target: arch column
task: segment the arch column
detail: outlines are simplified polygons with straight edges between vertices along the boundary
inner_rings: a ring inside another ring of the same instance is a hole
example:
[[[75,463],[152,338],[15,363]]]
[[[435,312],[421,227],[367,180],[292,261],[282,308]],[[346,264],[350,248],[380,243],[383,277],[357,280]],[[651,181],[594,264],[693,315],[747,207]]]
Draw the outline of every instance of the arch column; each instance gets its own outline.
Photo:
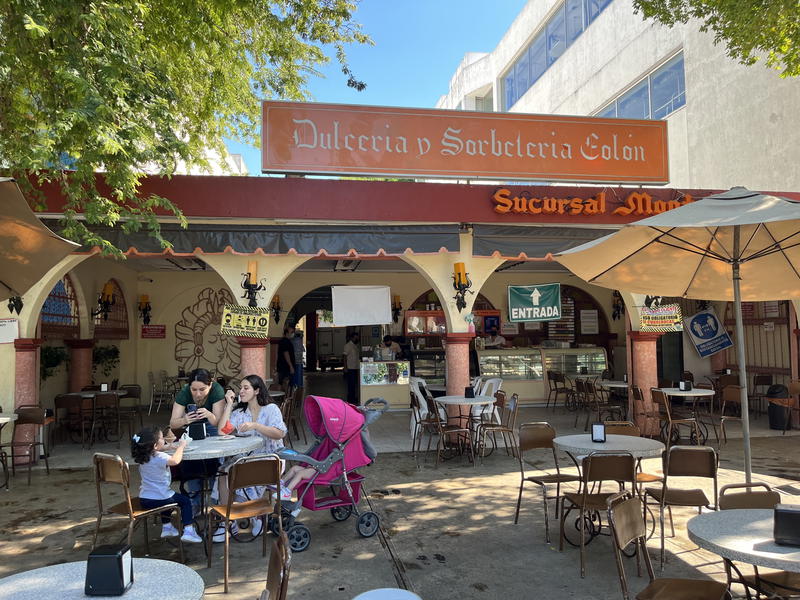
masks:
[[[466,387],[470,385],[469,368],[469,345],[474,336],[474,333],[447,333],[444,339],[446,345],[445,349],[447,384],[447,395],[463,395]]]
[[[242,377],[253,374],[262,377],[262,379],[267,379],[268,375],[266,349],[270,343],[270,339],[237,336],[237,340],[240,346],[240,374]]]
[[[39,405],[39,362],[40,350],[43,340],[36,338],[19,338],[14,341],[15,355],[15,376],[14,409],[26,405]],[[33,441],[35,436],[35,427],[30,425],[23,425],[14,427],[13,438],[15,442],[28,443]],[[36,461],[36,457],[22,455],[14,459],[15,465],[27,465],[30,460]]]
[[[70,353],[69,374],[69,392],[78,392],[84,387],[92,383],[92,370],[93,365],[92,361],[93,355],[94,339],[76,339],[74,340],[65,340],[65,344],[69,349]]]

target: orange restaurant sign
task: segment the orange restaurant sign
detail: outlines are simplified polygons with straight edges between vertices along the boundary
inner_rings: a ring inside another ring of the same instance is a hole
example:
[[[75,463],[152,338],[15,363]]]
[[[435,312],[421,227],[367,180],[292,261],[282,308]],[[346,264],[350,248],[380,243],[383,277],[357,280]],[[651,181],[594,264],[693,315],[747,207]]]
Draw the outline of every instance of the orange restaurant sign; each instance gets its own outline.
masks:
[[[525,192],[513,197],[512,192],[504,187],[494,191],[491,199],[494,204],[494,211],[498,213],[561,215],[607,215],[606,194],[603,190],[590,198],[570,197],[572,198],[535,197]],[[655,200],[646,192],[634,191],[627,196],[621,205],[615,207],[610,214],[624,216],[632,215],[639,216],[649,216],[661,213],[694,201],[691,195],[685,193],[682,200]]]
[[[262,148],[262,172],[329,173],[398,176],[480,178],[554,181],[668,183],[667,132],[665,121],[654,121],[505,113],[494,113],[265,101],[263,105]]]

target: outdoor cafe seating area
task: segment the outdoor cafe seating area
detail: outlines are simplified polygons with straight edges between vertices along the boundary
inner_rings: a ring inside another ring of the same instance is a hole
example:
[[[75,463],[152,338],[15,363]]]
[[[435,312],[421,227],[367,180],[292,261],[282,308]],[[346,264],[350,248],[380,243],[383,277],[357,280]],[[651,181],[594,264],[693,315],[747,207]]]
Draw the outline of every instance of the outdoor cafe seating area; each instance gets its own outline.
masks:
[[[448,397],[442,386],[428,386],[422,378],[412,378],[409,398],[411,411],[390,413],[370,430],[380,454],[371,471],[370,506],[395,525],[399,544],[417,517],[409,506],[411,500],[444,524],[444,530],[470,536],[470,516],[460,527],[448,519],[443,499],[452,497],[448,485],[462,489],[467,480],[477,502],[481,491],[491,489],[489,518],[497,524],[480,532],[481,543],[500,544],[493,536],[520,536],[521,552],[508,559],[514,564],[538,559],[538,548],[552,548],[545,563],[579,582],[576,589],[604,588],[609,597],[725,598],[729,589],[736,595],[756,598],[757,592],[789,597],[799,584],[794,570],[800,570],[800,553],[781,546],[780,559],[763,547],[762,531],[768,531],[775,504],[793,504],[800,488],[776,474],[757,474],[752,485],[745,484],[738,463],[741,435],[735,420],[742,416],[730,408],[732,395],[724,375],[694,389],[695,396],[680,394],[672,381],[650,391],[655,404],[646,431],[635,424],[627,397],[628,389],[637,399],[642,391],[626,383],[600,377],[571,378],[556,372],[548,374],[550,394],[539,406],[521,406],[516,394],[506,395],[501,378],[475,379],[465,396]],[[159,385],[149,392],[111,382],[58,398],[53,417],[43,417],[40,452],[50,464],[35,466],[30,489],[19,477],[10,476],[9,493],[38,491],[46,496],[48,477],[57,480],[57,468],[83,466],[94,457],[96,472],[97,498],[105,497],[108,482],[122,494],[123,505],[101,504],[94,509],[97,522],[80,545],[88,549],[122,536],[134,547],[134,556],[185,566],[202,577],[190,598],[216,587],[234,597],[255,584],[242,582],[242,560],[273,572],[261,583],[264,598],[292,597],[291,587],[312,585],[302,571],[309,567],[317,545],[329,551],[333,532],[308,525],[316,542],[310,551],[292,553],[287,538],[266,533],[259,541],[245,526],[224,548],[224,561],[212,560],[218,546],[159,542],[147,533],[157,512],[137,506],[135,472],[126,465],[128,432],[146,422],[164,426],[177,387],[158,405]],[[281,411],[289,430],[285,444],[304,450],[308,441],[301,399],[319,385],[337,393],[342,382],[332,374],[307,376],[306,388],[291,389]],[[241,451],[210,438],[197,443],[194,457],[214,457]],[[766,420],[753,402],[754,436],[766,440],[794,440],[766,429]],[[592,440],[597,422],[605,423],[603,443]],[[638,577],[634,554],[644,558],[644,577]],[[426,585],[405,583],[422,598]],[[753,531],[735,524],[744,522],[759,524]],[[404,473],[402,490],[395,487],[399,471]],[[376,551],[373,540],[353,540],[352,545],[367,543]],[[16,411],[17,422],[28,417],[25,410]],[[712,523],[706,517],[730,510]],[[395,513],[400,503],[407,512],[402,518]],[[257,510],[272,511],[270,503]]]

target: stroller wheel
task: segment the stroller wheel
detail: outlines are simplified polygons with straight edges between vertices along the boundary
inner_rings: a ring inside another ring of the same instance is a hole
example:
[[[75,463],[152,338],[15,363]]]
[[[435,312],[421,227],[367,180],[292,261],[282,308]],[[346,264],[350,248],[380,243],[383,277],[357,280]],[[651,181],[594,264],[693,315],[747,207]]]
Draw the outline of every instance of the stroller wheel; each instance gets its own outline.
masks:
[[[310,539],[311,537],[309,529],[304,525],[300,524],[296,524],[289,529],[288,528],[287,534],[291,550],[294,552],[301,552],[307,549],[310,543]]]
[[[378,515],[373,512],[369,511],[361,514],[357,522],[356,528],[358,533],[363,537],[371,537],[375,535],[379,528],[379,523],[380,523]]]
[[[339,522],[347,520],[351,515],[353,510],[351,506],[340,506],[329,509],[334,520]]]

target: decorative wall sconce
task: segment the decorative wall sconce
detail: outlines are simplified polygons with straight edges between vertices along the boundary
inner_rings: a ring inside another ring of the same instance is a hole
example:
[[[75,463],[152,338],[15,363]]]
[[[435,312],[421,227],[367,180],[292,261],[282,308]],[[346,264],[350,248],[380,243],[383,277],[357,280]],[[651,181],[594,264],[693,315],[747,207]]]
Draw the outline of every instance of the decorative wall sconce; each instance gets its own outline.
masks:
[[[265,289],[262,283],[258,283],[257,278],[257,261],[248,261],[248,272],[243,274],[243,280],[241,286],[245,291],[245,292],[242,298],[247,298],[249,301],[248,306],[254,308],[258,306],[258,293]]]
[[[114,286],[110,281],[104,284],[103,289],[98,298],[98,309],[91,312],[92,318],[102,315],[103,320],[108,320],[108,316],[115,304]]]
[[[140,317],[145,325],[150,325],[152,307],[149,301],[149,295],[141,295],[139,299],[138,308]]]
[[[278,323],[280,320],[280,314],[282,308],[280,302],[280,297],[277,295],[275,295],[272,300],[270,308],[275,323]]]
[[[456,291],[456,295],[453,297],[456,301],[456,305],[459,312],[461,312],[466,306],[465,294],[468,292],[474,295],[474,291],[468,289],[473,285],[465,270],[465,265],[462,261],[457,263],[454,263],[453,286]]]
[[[614,290],[612,294],[612,319],[617,320],[621,318],[625,311],[625,305],[622,296],[618,290]]]
[[[16,311],[19,316],[23,307],[23,299],[19,296],[11,296],[8,300],[8,311],[12,314]]]
[[[400,295],[394,295],[392,302],[392,316],[393,322],[397,323],[399,319],[400,313],[403,307],[400,301]]]

